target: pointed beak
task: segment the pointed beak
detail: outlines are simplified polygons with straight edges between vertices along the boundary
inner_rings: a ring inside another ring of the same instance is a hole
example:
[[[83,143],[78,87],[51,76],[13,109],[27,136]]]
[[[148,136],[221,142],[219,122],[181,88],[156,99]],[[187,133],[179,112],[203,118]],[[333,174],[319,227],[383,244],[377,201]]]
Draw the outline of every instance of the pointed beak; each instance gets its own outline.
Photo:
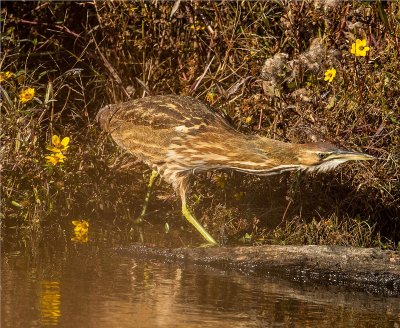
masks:
[[[331,158],[342,159],[347,161],[350,160],[359,160],[363,161],[368,160],[373,160],[377,159],[373,156],[369,155],[359,152],[343,150],[339,150],[333,154],[332,154]]]

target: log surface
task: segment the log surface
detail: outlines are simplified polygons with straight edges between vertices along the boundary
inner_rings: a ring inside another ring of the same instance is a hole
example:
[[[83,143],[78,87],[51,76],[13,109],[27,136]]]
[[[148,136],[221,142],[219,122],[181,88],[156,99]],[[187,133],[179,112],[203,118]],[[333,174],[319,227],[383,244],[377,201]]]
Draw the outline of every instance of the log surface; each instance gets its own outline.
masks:
[[[373,248],[358,248],[338,246],[287,246],[275,245],[236,247],[177,248],[166,249],[140,245],[133,245],[116,249],[118,253],[143,259],[156,259],[169,262],[204,265],[223,270],[236,270],[246,274],[253,274],[284,277],[291,280],[306,283],[310,282],[324,284],[344,285],[368,292],[393,296],[400,296],[400,253],[395,251],[384,251]]]

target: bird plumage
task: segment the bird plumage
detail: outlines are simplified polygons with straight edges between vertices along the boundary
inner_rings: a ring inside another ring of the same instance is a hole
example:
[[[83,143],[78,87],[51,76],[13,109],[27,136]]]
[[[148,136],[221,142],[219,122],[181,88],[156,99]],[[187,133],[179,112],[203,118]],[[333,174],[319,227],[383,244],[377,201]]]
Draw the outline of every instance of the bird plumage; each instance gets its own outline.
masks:
[[[265,160],[264,155],[258,154],[252,145],[249,137],[239,133],[229,125],[222,116],[208,108],[205,104],[191,97],[173,96],[158,96],[139,99],[120,104],[107,105],[99,111],[97,118],[103,130],[109,132],[116,143],[121,147],[137,157],[153,168],[159,171],[166,181],[179,188],[180,182],[193,172],[211,169],[223,169],[232,165],[240,169],[247,169],[250,165],[249,158],[260,163]]]
[[[168,182],[173,184],[177,176],[185,176],[198,171],[217,169],[233,169],[254,174],[265,175],[279,173],[292,170],[314,170],[332,168],[346,159],[339,159],[327,165],[327,158],[320,158],[318,154],[327,154],[337,152],[338,148],[331,144],[327,143],[293,144],[254,135],[245,135],[236,131],[222,116],[194,98],[181,96],[154,96],[135,100],[119,104],[108,105],[100,110],[97,117],[102,129],[109,132],[118,145],[160,172]]]
[[[254,135],[245,135],[237,131],[219,114],[209,108],[203,103],[191,97],[181,96],[155,96],[135,100],[123,103],[109,105],[102,108],[97,115],[101,128],[109,133],[118,145],[141,160],[160,173],[165,180],[170,183],[181,196],[182,202],[186,207],[186,192],[189,176],[199,171],[222,169],[232,169],[253,174],[262,175],[278,174],[285,171],[302,170],[314,170],[327,171],[348,160],[360,160],[373,159],[373,157],[360,153],[341,150],[329,143],[293,144]]]

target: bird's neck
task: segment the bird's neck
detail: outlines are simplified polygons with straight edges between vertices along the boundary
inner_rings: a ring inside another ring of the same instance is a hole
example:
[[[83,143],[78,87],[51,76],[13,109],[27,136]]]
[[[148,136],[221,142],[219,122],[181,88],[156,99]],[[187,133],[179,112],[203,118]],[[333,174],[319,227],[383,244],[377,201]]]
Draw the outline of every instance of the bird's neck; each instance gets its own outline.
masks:
[[[300,169],[300,167],[296,165],[297,154],[296,145],[283,142],[258,136],[244,136],[244,138],[234,138],[225,140],[225,144],[228,144],[227,150],[224,155],[229,157],[229,165],[236,170],[243,171],[255,174],[267,174],[277,172]]]

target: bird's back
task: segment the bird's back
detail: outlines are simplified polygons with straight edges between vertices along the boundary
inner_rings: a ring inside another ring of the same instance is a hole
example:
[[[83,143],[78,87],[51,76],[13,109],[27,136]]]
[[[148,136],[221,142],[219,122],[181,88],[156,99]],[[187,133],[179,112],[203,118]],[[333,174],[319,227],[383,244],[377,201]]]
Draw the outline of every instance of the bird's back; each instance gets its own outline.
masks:
[[[151,166],[160,167],[165,161],[170,146],[173,140],[198,134],[212,127],[215,129],[234,130],[227,123],[223,117],[208,108],[205,104],[191,97],[179,96],[152,96],[118,104],[107,105],[101,109],[97,115],[97,119],[102,129],[109,132],[117,144]]]

